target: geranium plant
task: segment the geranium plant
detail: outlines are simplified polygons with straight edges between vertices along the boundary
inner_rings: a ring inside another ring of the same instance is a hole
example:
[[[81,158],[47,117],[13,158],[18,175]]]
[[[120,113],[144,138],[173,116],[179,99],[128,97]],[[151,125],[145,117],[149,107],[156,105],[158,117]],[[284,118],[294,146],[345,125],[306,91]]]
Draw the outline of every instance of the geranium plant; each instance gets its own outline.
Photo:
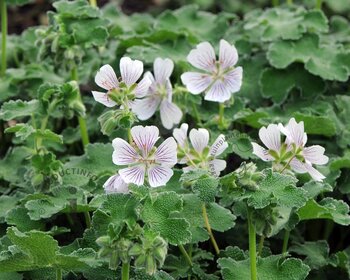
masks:
[[[0,279],[94,279],[150,279],[257,280],[348,279],[350,275],[349,225],[350,111],[349,83],[350,69],[350,30],[348,5],[331,1],[249,2],[234,4],[227,1],[194,1],[199,5],[186,5],[174,10],[167,10],[185,1],[153,3],[157,8],[149,12],[125,14],[117,4],[84,0],[54,1],[52,10],[44,12],[46,23],[24,29],[20,35],[7,34],[9,5],[35,5],[20,1],[0,0],[2,27],[0,114]]]

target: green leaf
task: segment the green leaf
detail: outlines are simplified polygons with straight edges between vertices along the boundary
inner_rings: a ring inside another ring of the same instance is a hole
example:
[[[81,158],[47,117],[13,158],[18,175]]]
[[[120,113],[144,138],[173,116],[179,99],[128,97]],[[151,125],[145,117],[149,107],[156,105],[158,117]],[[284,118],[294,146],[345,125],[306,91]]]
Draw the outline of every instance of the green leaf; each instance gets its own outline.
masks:
[[[304,98],[311,98],[323,93],[325,90],[325,85],[322,79],[310,74],[298,65],[293,65],[284,70],[281,70],[269,68],[264,70],[259,81],[261,89],[263,96],[267,98],[271,98],[273,102],[279,104],[286,100],[291,91],[295,88],[299,90]]]
[[[86,202],[86,196],[83,190],[79,188],[72,186],[59,186],[52,189],[52,194],[50,195],[30,196],[26,198],[25,208],[28,210],[28,214],[32,220],[38,220],[51,217],[56,214],[61,212],[64,213],[79,213],[88,211],[93,210]]]
[[[189,222],[192,239],[191,243],[202,242],[210,238],[206,229],[203,216],[202,209],[203,202],[196,195],[192,194],[186,194],[182,196],[184,202],[183,206],[183,210],[180,215]],[[223,207],[216,203],[210,203],[206,205],[208,218],[212,229],[217,231],[222,232],[226,231],[234,227],[235,223],[234,222],[236,218],[231,212],[231,211]]]
[[[345,82],[348,78],[350,74],[350,52],[343,51],[343,48],[333,45],[319,45],[319,38],[315,35],[307,35],[296,41],[278,41],[271,44],[267,53],[267,57],[272,66],[281,69],[285,68],[294,62],[304,62],[306,70],[315,75],[322,77],[323,79],[341,81]]]
[[[6,234],[14,246],[10,246],[8,251],[3,252],[0,256],[0,272],[23,271],[27,271],[42,268],[60,268],[66,270],[71,270],[80,271],[92,267],[96,267],[100,265],[98,261],[95,260],[95,252],[91,249],[79,249],[67,255],[60,253],[59,250],[58,242],[49,235],[43,232],[37,231],[32,231],[24,234],[14,227],[9,227]]]
[[[189,231],[190,225],[187,220],[178,216],[179,212],[181,213],[183,206],[183,202],[180,196],[173,192],[164,192],[156,194],[152,197],[148,198],[145,202],[144,206],[141,213],[141,216],[145,223],[154,231],[159,232],[161,236],[165,239],[171,244],[175,245],[188,243],[191,239],[191,232]]]
[[[4,222],[5,219],[8,213],[11,209],[15,207],[18,201],[18,198],[14,196],[2,195],[0,197],[0,223]]]
[[[0,113],[0,119],[7,121],[18,118],[28,116],[30,116],[38,111],[39,107],[39,103],[38,100],[34,99],[30,101],[16,100],[11,100],[7,102],[6,102],[1,106]]]
[[[99,209],[95,211],[92,219],[93,227],[98,237],[101,236],[106,235],[109,224],[112,224],[117,227],[121,227],[125,223],[130,226],[134,225],[138,219],[138,215],[137,210],[139,203],[137,199],[129,194],[111,194],[106,196],[106,200],[104,201]]]
[[[328,21],[323,12],[318,10],[308,11],[301,7],[288,9],[284,8],[278,8],[266,9],[265,11],[255,10],[245,16],[246,22],[244,26],[245,30],[254,34],[259,34],[261,39],[264,41],[276,41],[277,39],[290,40],[296,40],[302,37],[303,34],[307,32],[319,33],[328,31]]]
[[[29,137],[33,135],[33,136],[42,138],[43,139],[59,143],[63,143],[63,138],[62,136],[55,133],[48,129],[43,130],[41,129],[35,129],[31,126],[27,124],[20,123],[13,126],[6,129],[5,128],[5,133],[15,133],[16,137],[20,138],[21,142],[25,140]]]
[[[218,182],[217,178],[209,177],[207,178],[198,179],[192,186],[194,193],[198,194],[198,196],[200,200],[207,203],[214,202],[216,193],[217,193]]]
[[[43,230],[44,228],[44,223],[37,221],[32,220],[28,214],[28,210],[25,207],[21,206],[17,206],[19,207],[15,207],[7,208],[11,210],[9,210],[6,217],[6,223],[9,225],[15,226],[21,231],[27,231],[36,229],[37,230]]]
[[[303,244],[296,244],[288,248],[288,251],[293,252],[299,255],[305,256],[307,257],[303,261],[312,269],[318,269],[329,264],[329,247],[327,242],[323,240],[319,240],[315,242],[306,242]]]
[[[57,1],[53,3],[54,8],[55,8],[60,15],[61,16],[65,18],[95,18],[99,16],[100,12],[97,8],[90,5],[85,0],[69,1],[61,0],[63,1]]]
[[[15,183],[19,183],[22,179],[23,173],[23,162],[24,162],[26,158],[30,156],[30,152],[29,151],[26,147],[18,146],[11,149],[12,148],[10,148],[4,158],[5,159],[0,160],[0,178],[1,178],[9,182]]]
[[[290,258],[284,259],[284,257],[280,255],[275,255],[264,258],[258,258],[257,263],[257,274],[259,279],[278,280],[282,279],[285,280],[299,280],[306,279],[307,275],[309,274],[310,268],[306,265],[299,259],[294,258]],[[240,261],[236,261],[230,258],[222,258],[218,260],[219,267],[220,265],[222,275],[224,280],[239,279],[250,279],[250,264],[249,259],[244,260]]]
[[[268,171],[265,178],[258,184],[259,188],[255,191],[247,190],[246,194],[248,198],[247,201],[248,205],[253,207],[256,209],[260,209],[265,207],[273,203],[277,203],[279,205],[288,207],[292,208],[294,207],[299,208],[305,204],[307,200],[304,190],[296,187],[296,180],[294,177],[287,175],[283,175],[279,173],[274,173]]]
[[[85,154],[80,156],[76,156],[70,157],[69,161],[65,164],[63,168],[65,172],[63,178],[63,184],[67,185],[82,186],[86,185],[89,181],[103,175],[107,175],[114,174],[117,168],[112,161],[112,157],[113,149],[111,144],[95,143],[93,144],[88,144],[85,148]],[[87,171],[85,172],[74,172],[75,170],[79,171]]]
[[[329,197],[325,198],[318,203],[312,199],[307,202],[305,206],[301,207],[297,212],[301,220],[320,219],[330,219],[339,224],[346,226],[350,224],[349,207],[344,201],[338,200]]]

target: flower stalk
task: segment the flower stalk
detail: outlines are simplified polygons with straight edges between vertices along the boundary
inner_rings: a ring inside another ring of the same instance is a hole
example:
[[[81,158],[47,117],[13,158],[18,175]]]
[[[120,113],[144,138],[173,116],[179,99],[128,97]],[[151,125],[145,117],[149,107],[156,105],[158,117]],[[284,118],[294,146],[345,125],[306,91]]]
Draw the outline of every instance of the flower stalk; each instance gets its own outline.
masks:
[[[62,269],[58,268],[57,270],[56,268],[56,280],[62,280],[63,279],[62,276]]]
[[[224,111],[225,108],[223,103],[219,103],[219,115],[218,124],[219,128],[224,129],[225,127]]]
[[[89,0],[90,5],[93,7],[97,7],[97,1],[95,0]]]
[[[0,4],[1,24],[1,32],[2,36],[1,53],[1,67],[0,76],[4,76],[6,71],[7,65],[7,57],[6,50],[8,25],[7,20],[7,9],[6,0],[0,0]]]
[[[87,129],[86,121],[84,117],[79,116],[78,119],[81,135],[82,141],[84,148],[88,143],[89,145],[89,137]],[[71,79],[77,82],[78,82],[77,66],[74,66],[73,67],[71,70]],[[79,97],[81,101],[81,97],[80,90],[78,90],[79,92]]]
[[[220,253],[220,250],[215,239],[214,235],[213,235],[211,227],[209,221],[206,209],[206,206],[204,202],[202,205],[202,213],[205,224],[206,227],[210,237],[212,243],[214,248],[217,255]]]
[[[250,264],[251,276],[251,280],[257,280],[257,275],[256,258],[257,260],[256,251],[256,232],[252,217],[253,217],[253,212],[247,205],[247,217],[248,221],[249,241],[249,248]]]
[[[122,265],[121,278],[123,280],[129,280],[130,268],[130,263],[128,262],[129,263],[124,263],[123,261]]]
[[[178,245],[179,248],[181,252],[185,258],[188,264],[192,267],[193,265],[190,255],[189,255],[183,245],[179,244],[181,245]]]
[[[320,0],[316,0],[316,3],[315,8],[321,10],[322,8],[322,2],[324,1]]]
[[[282,254],[285,254],[287,252],[289,239],[290,235],[290,231],[286,230],[285,231],[283,242],[282,250]]]

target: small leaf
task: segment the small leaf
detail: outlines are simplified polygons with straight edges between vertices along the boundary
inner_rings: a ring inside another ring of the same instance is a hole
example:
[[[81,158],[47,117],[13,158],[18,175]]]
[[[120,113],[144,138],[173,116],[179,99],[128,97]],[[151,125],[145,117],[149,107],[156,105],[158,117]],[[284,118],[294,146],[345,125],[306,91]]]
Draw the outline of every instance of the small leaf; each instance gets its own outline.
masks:
[[[338,200],[329,197],[325,198],[318,203],[312,199],[307,202],[305,206],[301,207],[297,212],[301,220],[320,219],[330,219],[339,224],[345,226],[350,225],[349,207],[344,201]]]
[[[28,116],[30,116],[38,111],[39,107],[39,103],[38,100],[34,99],[30,101],[16,100],[11,100],[3,104],[0,110],[0,119],[7,121],[18,118]]]
[[[257,274],[259,279],[280,280],[301,280],[306,279],[307,275],[309,274],[310,268],[306,265],[299,259],[294,258],[290,258],[284,259],[284,257],[280,255],[275,255],[264,258],[258,258],[257,263]],[[218,260],[219,267],[220,265],[222,275],[224,280],[241,279],[250,279],[250,264],[249,259],[244,260],[240,261],[236,261],[230,258],[222,258]]]
[[[188,243],[191,239],[191,232],[189,231],[190,225],[187,220],[183,218],[177,217],[177,214],[182,211],[183,207],[183,202],[180,196],[173,192],[164,192],[154,195],[156,197],[148,198],[145,203],[142,211],[141,216],[145,223],[153,230],[160,233],[161,236],[165,239],[171,244],[175,245]]]

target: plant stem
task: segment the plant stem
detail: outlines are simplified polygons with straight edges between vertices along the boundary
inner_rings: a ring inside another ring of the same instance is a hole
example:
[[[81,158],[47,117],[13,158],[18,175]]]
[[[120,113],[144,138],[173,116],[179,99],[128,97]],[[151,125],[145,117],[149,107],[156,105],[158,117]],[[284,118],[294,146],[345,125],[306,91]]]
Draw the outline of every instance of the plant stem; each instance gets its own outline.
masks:
[[[130,264],[131,263],[122,263],[122,275],[121,279],[124,280],[129,280]]]
[[[85,212],[84,213],[85,221],[87,228],[90,228],[91,226],[91,219],[90,215],[88,211],[87,211]]]
[[[56,268],[56,280],[62,280],[62,269],[58,268],[57,270]]]
[[[285,231],[283,242],[282,250],[282,254],[285,254],[287,252],[289,239],[290,233],[290,231],[286,230]]]
[[[316,4],[315,7],[316,9],[320,9],[321,11],[322,7],[322,2],[324,1],[320,0],[316,0]]]
[[[80,129],[82,141],[84,148],[89,142],[89,137],[86,123],[85,118],[84,118],[80,116],[78,118]],[[73,67],[71,70],[71,79],[77,82],[78,84],[78,79],[77,68],[78,67],[74,66]],[[80,100],[82,100],[79,88],[78,87],[79,96]]]
[[[249,248],[250,264],[251,276],[251,280],[257,280],[257,275],[256,258],[257,260],[256,253],[256,234],[255,227],[252,220],[252,215],[253,213],[251,209],[247,206],[247,213],[248,213],[247,217],[248,221],[249,241]]]
[[[211,241],[214,247],[215,251],[217,255],[220,253],[220,250],[218,246],[214,236],[212,232],[208,217],[206,209],[206,206],[204,202],[202,205],[202,213],[205,224],[208,232],[210,236]]]
[[[262,235],[259,242],[258,251],[258,256],[260,256],[262,251],[263,245],[264,245],[265,235]]]
[[[183,245],[179,244],[181,245],[178,245],[179,248],[181,252],[190,266],[192,267],[193,265],[191,258],[187,252]]]
[[[287,4],[289,5],[293,5],[293,0],[287,0]]]
[[[219,117],[218,124],[219,128],[224,128],[224,110],[225,108],[223,103],[219,103]]]
[[[275,7],[279,5],[279,0],[272,0],[272,6]]]
[[[91,6],[96,7],[97,7],[97,1],[95,0],[89,0]]]
[[[197,124],[203,125],[202,124],[197,108],[195,103],[193,102],[192,101],[192,105],[193,113],[194,113]]]
[[[0,75],[3,76],[4,76],[6,71],[7,65],[6,49],[7,31],[8,26],[7,23],[7,9],[6,0],[0,0],[0,4],[1,22],[1,30],[2,38],[1,57],[1,68]]]

